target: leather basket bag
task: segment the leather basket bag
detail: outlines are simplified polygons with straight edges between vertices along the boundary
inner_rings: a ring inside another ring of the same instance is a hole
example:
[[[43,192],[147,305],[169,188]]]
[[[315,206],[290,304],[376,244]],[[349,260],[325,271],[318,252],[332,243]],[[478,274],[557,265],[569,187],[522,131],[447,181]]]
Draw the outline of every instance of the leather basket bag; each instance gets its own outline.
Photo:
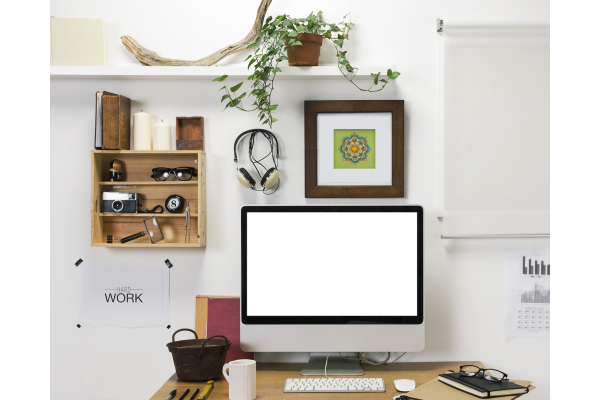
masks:
[[[193,381],[199,381],[217,379],[222,375],[222,369],[225,363],[226,355],[232,343],[224,335],[214,335],[205,339],[198,339],[198,336],[193,329],[180,329],[173,333],[171,342],[166,345],[172,354],[177,377],[182,380]],[[175,335],[182,331],[189,331],[195,334],[195,339],[175,341]]]

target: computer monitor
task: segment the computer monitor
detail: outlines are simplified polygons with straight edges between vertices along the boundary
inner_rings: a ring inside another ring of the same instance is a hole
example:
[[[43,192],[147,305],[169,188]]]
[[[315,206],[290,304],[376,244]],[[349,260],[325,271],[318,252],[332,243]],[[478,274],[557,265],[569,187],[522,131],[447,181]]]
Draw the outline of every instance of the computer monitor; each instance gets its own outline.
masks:
[[[341,352],[352,359],[352,352],[416,352],[424,349],[423,278],[423,209],[419,206],[245,206],[241,211],[242,278],[241,299],[241,346],[243,350],[257,352],[306,352],[330,354],[328,375],[363,375],[359,365],[336,357]],[[310,366],[302,372],[306,375],[322,375],[324,358],[311,356]]]

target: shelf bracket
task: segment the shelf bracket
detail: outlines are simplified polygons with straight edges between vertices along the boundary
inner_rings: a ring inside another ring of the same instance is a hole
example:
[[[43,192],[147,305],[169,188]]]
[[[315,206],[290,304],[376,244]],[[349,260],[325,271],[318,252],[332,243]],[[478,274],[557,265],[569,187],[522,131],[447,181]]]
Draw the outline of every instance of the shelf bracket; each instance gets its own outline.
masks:
[[[438,18],[437,21],[436,27],[436,31],[439,33],[443,33],[444,23],[443,19]]]

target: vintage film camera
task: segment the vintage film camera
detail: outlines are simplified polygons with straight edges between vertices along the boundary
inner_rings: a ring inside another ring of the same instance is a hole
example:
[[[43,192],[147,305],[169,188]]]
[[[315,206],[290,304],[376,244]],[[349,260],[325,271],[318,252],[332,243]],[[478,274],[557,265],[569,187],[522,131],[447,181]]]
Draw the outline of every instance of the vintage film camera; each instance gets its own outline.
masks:
[[[137,213],[139,197],[138,193],[132,192],[102,192],[102,198],[103,202],[102,207],[103,213]]]

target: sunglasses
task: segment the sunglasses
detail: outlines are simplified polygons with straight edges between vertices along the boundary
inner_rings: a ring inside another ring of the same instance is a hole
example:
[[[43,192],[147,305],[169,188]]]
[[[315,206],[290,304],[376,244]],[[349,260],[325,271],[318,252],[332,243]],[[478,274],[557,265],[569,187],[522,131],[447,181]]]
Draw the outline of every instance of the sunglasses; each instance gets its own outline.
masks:
[[[157,181],[167,181],[172,173],[177,180],[183,181],[187,181],[192,179],[192,177],[197,177],[197,173],[195,172],[195,168],[191,167],[169,168],[162,167],[154,168],[152,170],[153,175],[150,175]]]

